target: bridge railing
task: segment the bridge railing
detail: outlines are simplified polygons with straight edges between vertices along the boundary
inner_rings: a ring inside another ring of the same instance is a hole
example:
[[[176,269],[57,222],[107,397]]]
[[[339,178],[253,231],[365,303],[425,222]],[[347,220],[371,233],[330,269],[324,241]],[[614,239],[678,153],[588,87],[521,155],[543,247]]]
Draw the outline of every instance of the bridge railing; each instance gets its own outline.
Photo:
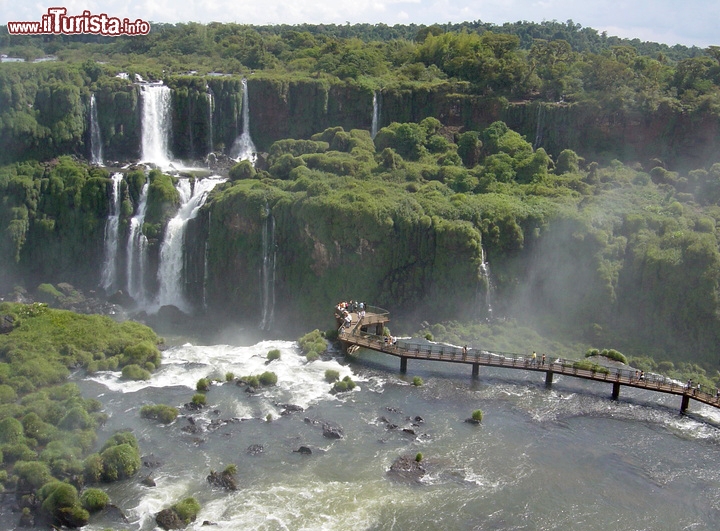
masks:
[[[462,347],[432,343],[420,343],[414,340],[398,339],[392,344],[388,343],[386,337],[361,331],[354,331],[351,335],[368,343],[375,343],[381,345],[381,349],[390,348],[405,352],[409,355],[420,356],[438,360],[447,359],[472,363],[475,362],[517,368],[538,369],[567,375],[582,376],[646,388],[667,391],[676,394],[687,394],[696,399],[715,404],[720,402],[720,397],[717,389],[710,389],[700,386],[691,386],[660,374],[647,373],[634,369],[601,366],[602,371],[580,366],[577,360],[546,356],[545,363],[540,356],[533,359],[530,355],[502,352],[493,352],[468,346],[464,353]]]

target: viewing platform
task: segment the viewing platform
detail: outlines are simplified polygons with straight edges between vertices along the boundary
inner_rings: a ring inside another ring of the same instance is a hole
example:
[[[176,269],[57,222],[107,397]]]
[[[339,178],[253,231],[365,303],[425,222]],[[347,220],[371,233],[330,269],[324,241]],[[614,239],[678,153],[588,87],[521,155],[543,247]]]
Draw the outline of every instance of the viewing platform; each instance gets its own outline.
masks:
[[[432,343],[416,339],[397,339],[384,334],[385,325],[390,321],[389,312],[381,308],[368,306],[363,315],[357,312],[347,311],[343,313],[336,308],[335,314],[338,325],[338,338],[345,352],[352,354],[364,347],[400,358],[400,371],[406,373],[409,359],[466,364],[472,366],[472,375],[477,378],[481,366],[497,367],[544,373],[546,385],[551,386],[555,374],[612,384],[612,398],[619,398],[621,385],[681,396],[680,412],[687,411],[691,399],[720,409],[720,399],[717,389],[708,390],[699,386],[690,386],[664,376],[655,374],[644,374],[634,369],[599,366],[590,369],[583,367],[581,361],[557,358],[545,359],[520,354],[494,352],[467,346],[461,347]]]

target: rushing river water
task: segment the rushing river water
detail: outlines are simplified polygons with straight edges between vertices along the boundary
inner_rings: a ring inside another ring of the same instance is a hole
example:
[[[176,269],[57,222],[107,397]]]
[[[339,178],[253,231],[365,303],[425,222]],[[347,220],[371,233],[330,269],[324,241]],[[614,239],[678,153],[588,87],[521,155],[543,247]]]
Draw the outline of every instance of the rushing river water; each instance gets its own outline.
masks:
[[[678,415],[680,398],[622,387],[620,401],[610,400],[611,386],[557,376],[551,389],[545,387],[541,374],[482,367],[479,379],[471,378],[470,367],[410,360],[407,375],[400,375],[398,359],[366,350],[348,362],[341,357],[306,363],[293,342],[265,341],[249,347],[180,345],[165,352],[163,365],[148,382],[122,382],[118,373],[105,373],[78,382],[87,396],[99,396],[111,418],[101,433],[102,440],[121,427],[134,430],[148,464],[134,479],[106,486],[112,502],[124,510],[128,523],[106,514],[85,529],[153,530],[155,513],[187,496],[194,496],[203,506],[198,518],[188,529],[245,530],[655,530],[716,530],[720,518],[720,413],[691,401],[691,415]],[[278,374],[278,385],[253,396],[232,383],[215,384],[207,394],[208,406],[199,413],[182,409],[182,416],[168,427],[138,416],[143,404],[162,403],[179,406],[190,401],[198,378],[260,374],[268,369]],[[396,457],[420,453],[427,472],[421,482],[397,481],[387,473]],[[211,469],[221,472],[229,463],[237,466],[238,491],[232,492],[212,488],[205,479]],[[359,384],[352,392],[333,396],[323,374],[328,368],[350,376]],[[321,420],[343,428],[344,439],[325,439],[322,428],[309,420]],[[464,422],[476,408],[484,410],[481,426]],[[282,415],[284,403],[302,406],[305,411]],[[266,353],[277,347],[282,358],[267,364]],[[144,487],[139,480],[151,473],[157,486]],[[262,454],[248,453],[250,445],[262,445]],[[192,415],[198,433],[186,432]],[[296,452],[300,446],[312,448],[312,456]],[[414,375],[425,381],[420,387],[411,385]],[[202,528],[205,520],[217,525]]]

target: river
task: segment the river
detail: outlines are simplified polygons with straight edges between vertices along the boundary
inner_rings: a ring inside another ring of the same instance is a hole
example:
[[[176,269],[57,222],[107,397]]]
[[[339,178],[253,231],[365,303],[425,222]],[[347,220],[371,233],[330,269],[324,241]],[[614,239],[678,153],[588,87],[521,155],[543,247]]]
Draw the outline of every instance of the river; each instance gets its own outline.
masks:
[[[611,386],[557,375],[551,389],[544,386],[543,374],[482,367],[479,378],[471,378],[470,367],[410,360],[407,375],[401,375],[398,359],[367,350],[348,360],[338,356],[306,364],[294,342],[268,340],[249,346],[175,346],[164,352],[163,366],[146,382],[123,382],[119,373],[102,373],[89,378],[75,376],[86,396],[97,396],[111,417],[100,433],[100,443],[117,429],[129,428],[136,434],[147,466],[134,479],[105,486],[113,502],[127,514],[127,524],[110,515],[94,518],[88,529],[154,530],[154,513],[187,496],[194,496],[203,506],[197,520],[187,529],[244,530],[398,530],[598,530],[716,530],[720,517],[720,413],[691,400],[689,415],[679,415],[680,398],[623,387],[619,401],[610,399]],[[231,382],[213,385],[207,394],[208,406],[199,413],[183,409],[175,422],[166,426],[138,416],[143,404],[162,403],[179,406],[190,401],[198,378],[258,374],[268,369],[278,374],[278,385],[253,395]],[[427,473],[420,482],[400,481],[387,474],[396,457],[421,453]],[[221,472],[229,463],[237,466],[238,491],[231,492],[212,488],[205,480],[211,469]],[[359,385],[351,392],[333,396],[323,374],[327,368],[349,376]],[[328,422],[343,429],[343,439],[327,439],[317,421]],[[484,410],[484,420],[479,426],[464,422],[476,408]],[[304,410],[281,416],[284,403],[301,406]],[[267,364],[266,353],[277,347],[282,358]],[[140,480],[151,473],[157,486],[143,487]],[[262,453],[248,453],[251,445],[262,445]],[[300,446],[310,447],[312,455],[297,453]],[[411,385],[414,375],[423,378],[422,386]],[[187,432],[192,415],[197,433]],[[204,520],[215,526],[202,528]]]

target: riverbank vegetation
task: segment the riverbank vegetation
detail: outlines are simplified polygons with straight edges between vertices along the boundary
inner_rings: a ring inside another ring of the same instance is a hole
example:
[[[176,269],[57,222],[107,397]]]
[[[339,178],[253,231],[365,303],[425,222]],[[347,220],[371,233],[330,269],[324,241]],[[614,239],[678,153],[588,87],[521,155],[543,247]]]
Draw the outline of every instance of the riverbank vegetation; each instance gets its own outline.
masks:
[[[136,473],[140,465],[139,449],[134,436],[128,433],[117,434],[107,440],[97,453],[91,453],[97,444],[96,429],[104,423],[106,417],[98,400],[83,398],[77,385],[67,382],[70,371],[87,368],[93,363],[112,361],[112,365],[119,367],[135,361],[159,366],[160,353],[156,346],[162,342],[151,329],[130,321],[118,323],[100,315],[80,315],[67,311],[52,309],[43,304],[0,303],[0,317],[12,327],[0,336],[0,395],[3,407],[0,411],[0,455],[2,459],[2,482],[5,489],[15,491],[18,502],[36,516],[56,525],[78,526],[87,524],[90,512],[95,511],[102,498],[94,490],[82,491],[86,485],[126,478]]]

